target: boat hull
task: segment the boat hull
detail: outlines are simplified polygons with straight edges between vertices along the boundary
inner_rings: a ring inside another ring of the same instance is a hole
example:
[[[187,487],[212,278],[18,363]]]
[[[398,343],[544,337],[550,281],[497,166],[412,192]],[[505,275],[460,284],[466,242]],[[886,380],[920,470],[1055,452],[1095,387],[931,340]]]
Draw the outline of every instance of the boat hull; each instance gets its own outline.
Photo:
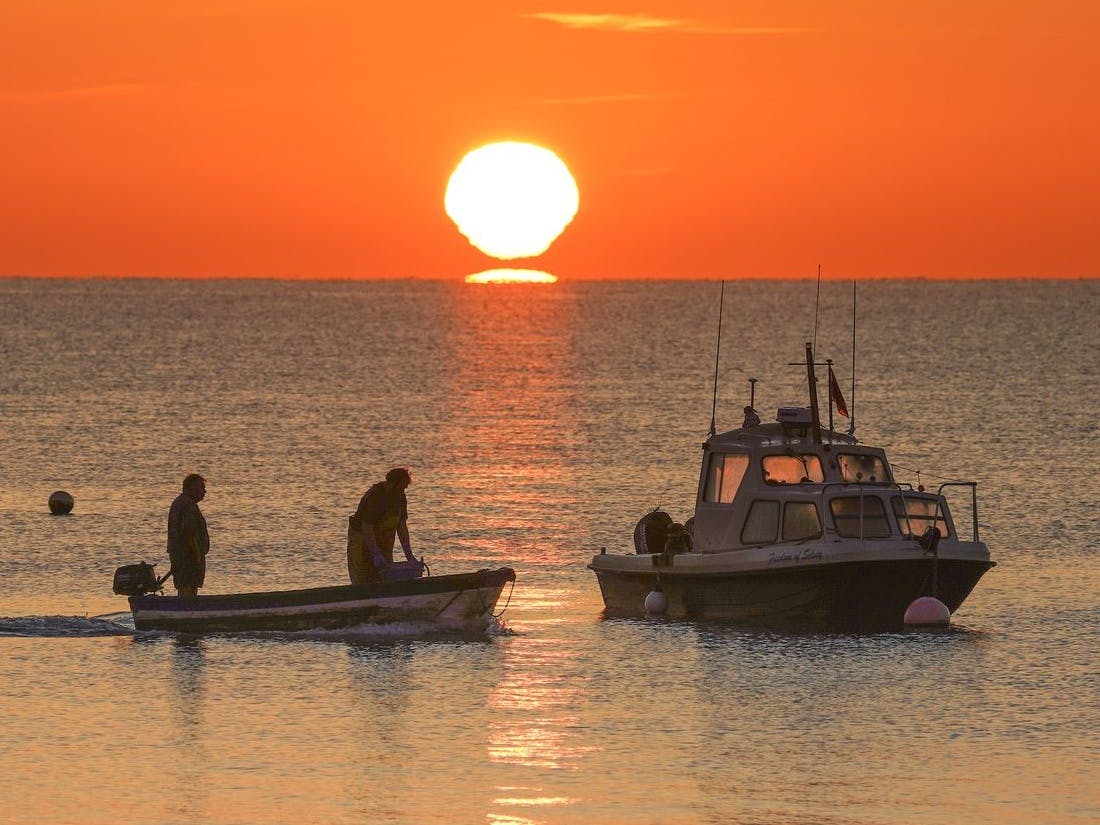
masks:
[[[427,629],[483,632],[488,626],[504,586],[516,578],[511,567],[465,574],[434,576],[404,581],[325,587],[296,590],[218,595],[179,596],[147,595],[130,597],[129,601],[136,629],[196,633],[336,629],[367,625],[409,624]]]
[[[775,569],[704,573],[660,571],[660,583],[668,601],[667,615],[672,618],[754,622],[809,623],[840,627],[901,627],[906,608],[918,597],[932,594],[932,569],[928,559],[899,559],[842,562]],[[658,582],[658,569],[612,570],[590,565],[599,580],[607,616],[634,617],[646,615],[645,599]],[[979,559],[939,559],[935,595],[954,613],[994,562]]]

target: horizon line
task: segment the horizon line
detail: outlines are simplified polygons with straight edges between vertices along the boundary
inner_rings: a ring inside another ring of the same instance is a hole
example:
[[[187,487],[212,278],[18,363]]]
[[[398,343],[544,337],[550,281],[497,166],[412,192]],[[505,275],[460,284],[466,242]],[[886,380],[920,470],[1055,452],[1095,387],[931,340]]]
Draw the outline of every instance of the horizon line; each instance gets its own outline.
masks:
[[[299,283],[354,283],[410,281],[452,282],[461,284],[470,273],[450,276],[427,275],[340,276],[216,275],[157,275],[107,274],[82,275],[66,274],[27,275],[0,274],[0,281],[260,281]],[[823,275],[819,280],[834,282],[869,281],[953,281],[974,282],[997,281],[1077,281],[1100,280],[1100,274],[1070,275],[938,275],[932,274],[910,275]],[[616,275],[594,276],[558,276],[558,283],[599,282],[646,282],[795,281],[817,281],[819,276],[815,273],[804,275],[730,275],[720,276],[702,275],[682,276],[664,275],[658,276]]]

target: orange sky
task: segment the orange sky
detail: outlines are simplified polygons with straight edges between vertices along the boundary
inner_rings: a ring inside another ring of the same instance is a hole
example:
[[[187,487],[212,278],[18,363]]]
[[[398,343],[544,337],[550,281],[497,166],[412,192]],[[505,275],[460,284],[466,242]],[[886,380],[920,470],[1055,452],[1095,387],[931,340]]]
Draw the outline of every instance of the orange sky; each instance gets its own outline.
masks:
[[[468,149],[496,139],[530,140],[555,150],[576,175],[582,199],[578,217],[547,253],[524,264],[571,279],[601,277],[813,277],[820,262],[827,277],[1100,277],[1100,47],[1100,4],[1091,0],[923,0],[919,2],[796,0],[714,0],[374,2],[370,0],[0,0],[0,275],[208,276],[366,278],[401,276],[451,278],[500,265],[470,246],[442,211],[446,178]]]

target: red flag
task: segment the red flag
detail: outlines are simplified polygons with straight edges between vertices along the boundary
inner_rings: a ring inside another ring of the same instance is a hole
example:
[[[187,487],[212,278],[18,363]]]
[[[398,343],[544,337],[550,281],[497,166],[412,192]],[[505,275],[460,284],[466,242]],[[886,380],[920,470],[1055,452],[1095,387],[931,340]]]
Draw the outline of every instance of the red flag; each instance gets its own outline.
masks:
[[[838,413],[846,417],[850,417],[847,407],[831,365],[828,368],[829,391],[832,401],[835,405]]]

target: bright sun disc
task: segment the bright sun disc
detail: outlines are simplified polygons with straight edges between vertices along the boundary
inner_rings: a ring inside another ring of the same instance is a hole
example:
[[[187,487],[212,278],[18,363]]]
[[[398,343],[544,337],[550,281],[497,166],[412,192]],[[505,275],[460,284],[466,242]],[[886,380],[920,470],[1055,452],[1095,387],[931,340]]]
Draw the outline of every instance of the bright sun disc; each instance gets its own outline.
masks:
[[[501,259],[532,257],[543,253],[573,219],[579,207],[579,194],[575,180],[564,163],[550,150],[530,143],[500,142],[483,146],[468,153],[457,166],[448,182],[444,202],[446,213],[474,246],[486,254]]]

